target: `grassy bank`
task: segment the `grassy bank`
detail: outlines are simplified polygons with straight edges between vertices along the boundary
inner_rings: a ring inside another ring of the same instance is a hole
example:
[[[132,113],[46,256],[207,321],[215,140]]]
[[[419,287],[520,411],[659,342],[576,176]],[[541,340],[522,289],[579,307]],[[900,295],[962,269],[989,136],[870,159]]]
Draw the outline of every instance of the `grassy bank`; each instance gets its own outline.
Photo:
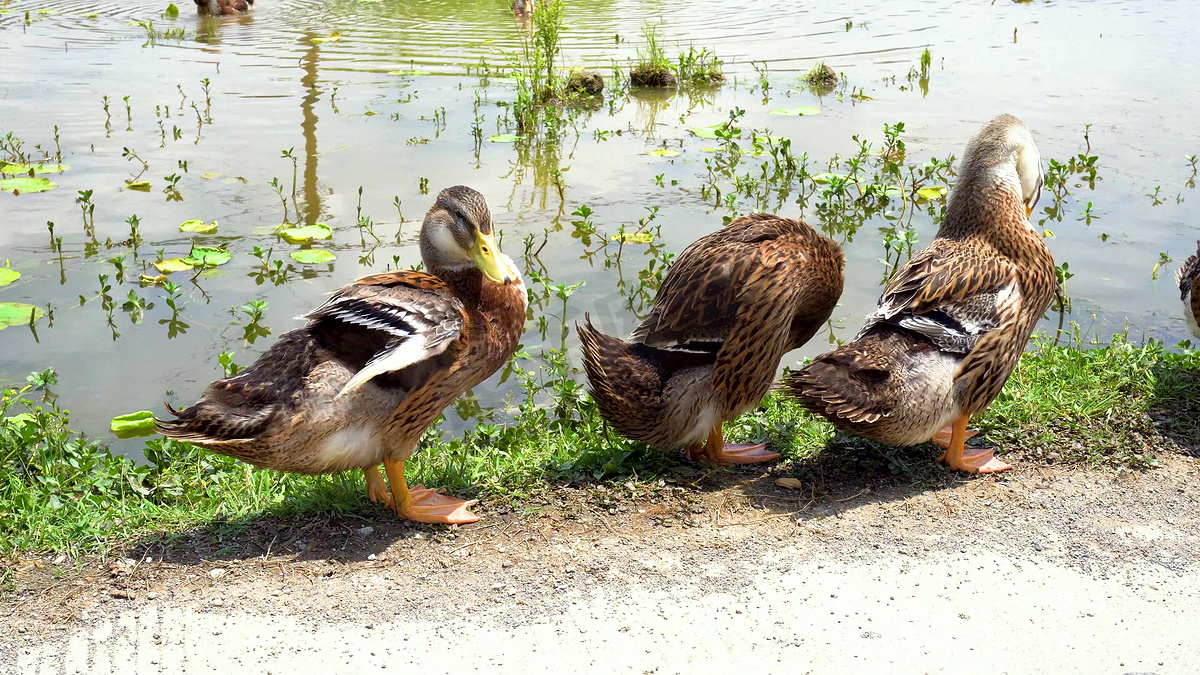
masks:
[[[68,416],[32,386],[6,392],[0,405],[0,560],[22,552],[57,551],[73,554],[103,552],[124,543],[150,538],[168,541],[193,526],[240,522],[257,517],[339,512],[386,518],[385,511],[367,501],[360,472],[314,478],[250,469],[249,465],[169,440],[151,439],[144,450],[150,464],[137,464],[70,430]],[[1154,467],[1156,452],[1192,450],[1200,441],[1196,410],[1200,405],[1200,351],[1167,351],[1159,341],[1135,346],[1119,336],[1108,346],[1083,349],[1039,343],[1026,355],[1001,396],[976,423],[1006,459],[1046,463],[1082,463],[1137,469]],[[462,438],[444,438],[435,431],[426,435],[422,453],[410,466],[410,479],[497,502],[522,500],[555,485],[613,480],[700,482],[709,467],[694,466],[625,441],[607,429],[560,352],[551,352],[536,371],[515,370],[527,393],[511,421],[501,422],[499,414],[483,413],[480,424]],[[776,475],[793,475],[808,483],[832,462],[871,460],[892,474],[909,474],[918,481],[946,473],[934,466],[932,446],[895,450],[841,435],[774,393],[757,410],[726,426],[730,440],[765,438],[785,459],[769,470]]]

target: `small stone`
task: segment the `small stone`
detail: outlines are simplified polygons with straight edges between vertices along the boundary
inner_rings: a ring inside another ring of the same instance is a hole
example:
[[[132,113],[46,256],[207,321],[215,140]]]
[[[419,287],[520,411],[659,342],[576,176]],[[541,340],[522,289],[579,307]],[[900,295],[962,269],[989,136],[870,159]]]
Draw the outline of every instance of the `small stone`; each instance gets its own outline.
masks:
[[[775,485],[789,489],[801,489],[803,486],[802,482],[795,478],[788,477],[784,478],[775,479]]]
[[[147,592],[146,598],[150,600],[154,600],[158,597],[158,593],[153,591],[148,593]]]
[[[376,554],[371,554],[366,558],[369,560],[376,560],[377,558]]]
[[[372,526],[366,526],[356,530],[358,535],[364,537],[371,535],[375,531]]]
[[[222,568],[214,568],[208,572],[208,576],[212,579],[215,580],[225,575],[226,574],[226,570]]]
[[[212,600],[212,605],[218,607],[220,607],[224,605],[224,600],[219,598]]]
[[[1044,546],[1038,541],[1033,541],[1032,546],[1034,550],[1040,552],[1044,550]]]

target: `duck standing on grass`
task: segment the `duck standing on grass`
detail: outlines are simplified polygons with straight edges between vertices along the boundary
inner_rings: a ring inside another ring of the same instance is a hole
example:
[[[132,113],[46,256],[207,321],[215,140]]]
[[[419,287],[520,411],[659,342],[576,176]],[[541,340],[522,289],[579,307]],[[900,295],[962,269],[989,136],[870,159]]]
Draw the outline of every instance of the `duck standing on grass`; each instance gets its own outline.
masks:
[[[1194,335],[1200,338],[1200,242],[1197,242],[1198,252],[1190,256],[1177,271],[1175,278],[1181,293],[1181,300],[1184,306],[1184,315],[1190,331]]]
[[[494,373],[514,352],[524,327],[526,307],[525,289],[513,262],[497,248],[489,209],[482,195],[467,186],[445,188],[425,217],[419,240],[425,272],[399,271],[369,275],[336,291],[329,300],[305,316],[308,325],[284,334],[261,358],[238,375],[211,383],[198,403],[175,413],[175,421],[156,421],[161,434],[264,467],[308,475],[363,468],[370,498],[393,509],[398,517],[425,523],[471,523],[479,519],[466,508],[473,504],[418,486],[408,489],[404,474],[405,462],[414,452],[423,433],[453,400]],[[390,494],[376,466],[383,462],[391,489]]]
[[[994,457],[994,450],[966,448],[968,418],[983,411],[1004,387],[1036,324],[1052,300],[1057,284],[1053,256],[1028,218],[1039,198],[1044,179],[1038,150],[1029,129],[1013,115],[1001,115],[983,127],[968,145],[961,162],[959,180],[951,196],[946,217],[933,242],[899,270],[883,292],[878,306],[854,341],[820,357],[787,377],[784,384],[800,402],[841,429],[891,445],[914,445],[931,439],[947,450],[939,459],[953,469],[971,472],[995,472],[1012,468]]]
[[[579,331],[590,389],[603,417],[624,436],[662,450],[685,447],[688,459],[724,464],[744,464],[775,460],[780,454],[766,451],[764,444],[725,444],[721,424],[755,407],[768,392],[783,354],[806,343],[827,321],[843,291],[844,255],[839,245],[801,222],[766,214],[736,218],[728,227],[696,240],[670,265],[648,316],[625,341],[594,329],[589,316]]]
[[[223,15],[236,15],[246,13],[254,9],[254,0],[195,0],[198,9],[198,13],[214,16]]]

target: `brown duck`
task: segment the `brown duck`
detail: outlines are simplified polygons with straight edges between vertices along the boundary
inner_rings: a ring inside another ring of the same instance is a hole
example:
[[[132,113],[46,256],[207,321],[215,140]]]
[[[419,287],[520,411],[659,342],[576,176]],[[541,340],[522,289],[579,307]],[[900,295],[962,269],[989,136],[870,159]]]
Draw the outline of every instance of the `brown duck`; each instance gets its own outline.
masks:
[[[1035,326],[1054,296],[1056,279],[1053,256],[1027,218],[1039,199],[1043,178],[1038,150],[1030,131],[1013,115],[1001,115],[983,127],[968,145],[960,166],[960,179],[951,196],[945,220],[932,243],[903,266],[883,291],[878,307],[854,341],[820,357],[785,379],[784,385],[806,406],[843,430],[893,445],[913,445],[932,439],[947,450],[940,459],[951,468],[971,472],[994,472],[1011,468],[988,449],[965,448],[968,418],[983,411],[1003,388]]]
[[[806,343],[829,318],[843,290],[844,254],[839,246],[804,223],[763,213],[735,219],[729,226],[699,239],[686,248],[669,268],[647,317],[626,340],[603,334],[590,324],[577,326],[582,342],[584,364],[594,398],[603,417],[624,436],[662,450],[685,447],[688,459],[734,464],[770,461],[780,456],[759,445],[724,444],[721,422],[733,419],[757,405],[770,388],[783,354]]]
[[[467,523],[479,520],[466,509],[472,504],[418,486],[410,491],[404,477],[405,462],[415,451],[421,435],[452,400],[492,375],[513,354],[525,323],[526,293],[514,264],[496,245],[490,211],[482,195],[467,186],[444,189],[425,217],[419,240],[425,272],[401,271],[370,275],[342,288],[305,317],[308,325],[285,334],[258,361],[236,376],[212,383],[197,404],[176,412],[177,420],[156,422],[161,433],[266,468],[308,474],[330,473],[363,468],[370,498],[393,509],[398,517],[426,523]],[[392,489],[389,494],[377,467],[383,462]]]
[[[254,9],[254,0],[195,0],[198,9],[198,13],[215,16],[220,15],[233,15],[244,14]]]
[[[1193,335],[1200,337],[1200,249],[1196,254],[1191,255],[1176,272],[1176,282],[1180,290],[1181,298],[1184,308],[1184,315],[1190,331]],[[1200,248],[1200,241],[1196,245]]]

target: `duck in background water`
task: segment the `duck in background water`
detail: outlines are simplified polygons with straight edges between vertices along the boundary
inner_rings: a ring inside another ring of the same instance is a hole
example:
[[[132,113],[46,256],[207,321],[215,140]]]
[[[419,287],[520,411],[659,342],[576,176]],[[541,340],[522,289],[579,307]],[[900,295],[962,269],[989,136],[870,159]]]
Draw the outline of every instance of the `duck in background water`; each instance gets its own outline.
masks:
[[[993,472],[1011,469],[988,449],[966,448],[968,417],[981,413],[998,395],[1018,361],[1035,326],[1051,302],[1057,285],[1053,256],[1028,218],[1039,198],[1044,179],[1039,152],[1029,129],[1015,116],[1002,115],[989,122],[970,142],[960,164],[960,179],[951,196],[946,216],[934,241],[899,270],[883,292],[878,306],[854,341],[820,357],[787,377],[783,385],[804,405],[842,430],[892,445],[913,445],[932,440],[947,450],[939,459],[956,471]]]
[[[514,0],[511,6],[513,14],[518,17],[529,17],[534,13],[535,9],[534,0]]]
[[[247,13],[253,10],[254,6],[254,0],[195,0],[198,9],[198,13],[212,16],[225,15],[238,15]]]

